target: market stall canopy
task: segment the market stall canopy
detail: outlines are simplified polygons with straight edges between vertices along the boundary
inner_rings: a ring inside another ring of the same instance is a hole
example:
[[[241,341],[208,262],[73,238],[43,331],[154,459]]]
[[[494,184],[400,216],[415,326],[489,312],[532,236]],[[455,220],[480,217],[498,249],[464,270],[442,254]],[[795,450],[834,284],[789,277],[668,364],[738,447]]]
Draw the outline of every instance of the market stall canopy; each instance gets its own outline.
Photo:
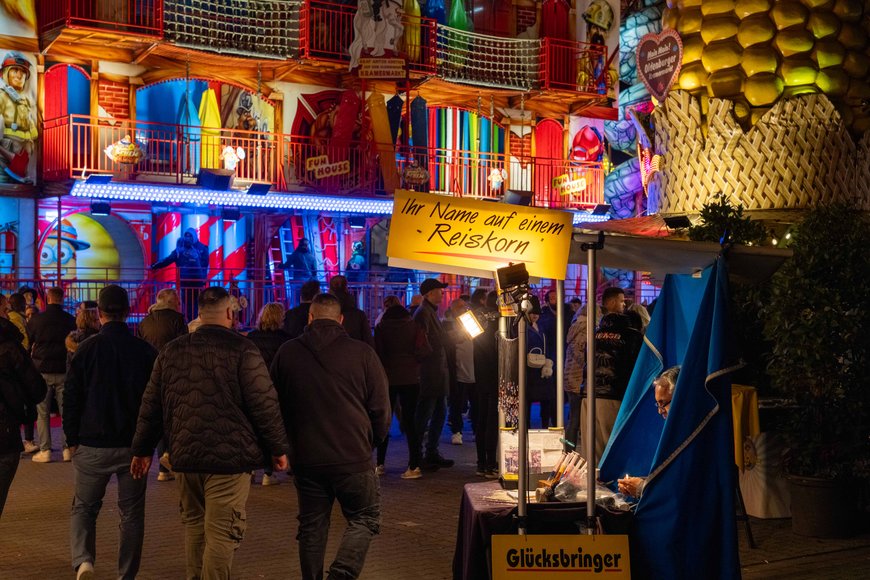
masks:
[[[584,225],[575,229],[569,255],[569,263],[586,264],[586,254],[581,248],[582,243],[596,242],[600,231],[605,233],[604,248],[596,253],[598,266],[649,272],[654,283],[660,286],[666,274],[692,274],[700,271],[712,264],[723,250],[720,244],[712,242],[698,242],[667,237],[669,230],[660,216],[656,215]],[[766,247],[734,245],[726,253],[729,273],[732,279],[754,282],[769,278],[792,254],[791,250]]]

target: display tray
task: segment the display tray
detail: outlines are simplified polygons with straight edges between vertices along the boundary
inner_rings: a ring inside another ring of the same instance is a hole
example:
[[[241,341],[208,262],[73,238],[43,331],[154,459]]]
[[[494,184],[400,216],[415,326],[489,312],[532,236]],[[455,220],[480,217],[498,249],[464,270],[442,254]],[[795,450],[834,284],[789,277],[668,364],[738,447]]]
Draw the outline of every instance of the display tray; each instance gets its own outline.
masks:
[[[545,479],[549,474],[535,472],[535,473],[527,473],[527,491],[535,491],[539,486],[540,480]],[[519,480],[516,476],[512,477],[507,477],[503,475],[498,479],[503,489],[508,490],[517,490]]]

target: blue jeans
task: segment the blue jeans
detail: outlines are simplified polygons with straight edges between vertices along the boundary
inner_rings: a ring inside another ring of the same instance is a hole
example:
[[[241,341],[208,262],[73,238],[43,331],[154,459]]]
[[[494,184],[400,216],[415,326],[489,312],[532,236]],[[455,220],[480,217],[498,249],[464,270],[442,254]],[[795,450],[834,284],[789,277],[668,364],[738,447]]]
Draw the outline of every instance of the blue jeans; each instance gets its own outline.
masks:
[[[423,436],[426,431],[428,425],[428,435],[425,444],[426,455],[433,455],[438,452],[439,442],[446,418],[446,401],[444,396],[434,397],[425,397],[421,396],[418,401],[416,417],[417,436],[417,440],[422,443]]]
[[[17,470],[20,459],[20,453],[16,452],[0,455],[0,516],[2,516],[3,509],[7,498],[8,492]]]
[[[96,448],[81,445],[71,459],[75,470],[74,483],[74,494],[70,525],[70,541],[73,570],[77,569],[83,562],[95,563],[96,547],[96,521],[102,506],[102,501],[112,475],[116,476],[118,484],[119,544],[118,559],[118,578],[135,579],[140,566],[144,532],[146,479],[134,480],[129,472],[132,455],[130,448]]]
[[[303,580],[321,580],[323,576],[324,559],[333,503],[337,499],[347,522],[347,526],[335,558],[329,569],[328,580],[359,578],[372,538],[380,532],[380,495],[378,478],[372,470],[351,474],[321,475],[302,475],[297,473],[294,478],[299,503],[298,528],[299,555]]]
[[[48,387],[45,400],[37,405],[38,418],[37,419],[37,428],[40,442],[39,443],[41,451],[50,451],[52,447],[50,422],[51,406],[52,398],[56,398],[58,405],[58,410],[61,417],[63,416],[63,398],[65,378],[65,373],[43,373],[42,375]],[[61,428],[62,448],[66,448],[65,434]]]

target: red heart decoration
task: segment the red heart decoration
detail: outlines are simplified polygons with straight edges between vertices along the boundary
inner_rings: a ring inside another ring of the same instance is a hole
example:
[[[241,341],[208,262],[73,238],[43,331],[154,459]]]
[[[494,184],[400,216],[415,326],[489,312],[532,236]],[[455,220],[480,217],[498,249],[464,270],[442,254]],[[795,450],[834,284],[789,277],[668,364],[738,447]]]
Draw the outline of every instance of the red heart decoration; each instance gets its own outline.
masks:
[[[667,29],[658,34],[648,34],[642,37],[636,49],[636,56],[638,75],[651,94],[659,102],[663,102],[677,77],[681,68],[683,50],[681,40],[677,32],[672,29]]]

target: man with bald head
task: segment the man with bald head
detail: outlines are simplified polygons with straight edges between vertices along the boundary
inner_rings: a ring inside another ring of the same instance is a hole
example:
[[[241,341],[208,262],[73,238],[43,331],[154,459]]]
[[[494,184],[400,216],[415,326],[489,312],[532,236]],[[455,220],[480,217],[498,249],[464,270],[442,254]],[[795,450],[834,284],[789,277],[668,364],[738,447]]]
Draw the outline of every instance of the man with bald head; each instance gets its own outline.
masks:
[[[386,373],[374,349],[364,342],[350,337],[342,324],[342,304],[333,294],[319,294],[313,299],[309,312],[309,323],[301,336],[282,345],[274,359],[270,371],[278,392],[291,450],[290,457],[299,504],[298,529],[299,554],[303,580],[322,579],[325,551],[333,502],[337,499],[348,523],[337,553],[328,571],[328,578],[356,578],[360,575],[371,540],[380,530],[380,491],[371,456],[373,450],[388,434],[391,414]]]
[[[252,471],[265,467],[270,458],[275,470],[286,470],[288,446],[276,393],[263,359],[254,343],[232,330],[233,314],[229,293],[222,287],[210,287],[199,293],[198,305],[202,323],[196,331],[169,342],[159,354],[143,398],[132,448],[133,454],[131,469],[134,479],[147,475],[157,441],[164,435],[170,445],[169,454],[178,484],[182,522],[186,529],[187,578],[229,578],[233,557],[244,535],[246,525],[245,510]]]

